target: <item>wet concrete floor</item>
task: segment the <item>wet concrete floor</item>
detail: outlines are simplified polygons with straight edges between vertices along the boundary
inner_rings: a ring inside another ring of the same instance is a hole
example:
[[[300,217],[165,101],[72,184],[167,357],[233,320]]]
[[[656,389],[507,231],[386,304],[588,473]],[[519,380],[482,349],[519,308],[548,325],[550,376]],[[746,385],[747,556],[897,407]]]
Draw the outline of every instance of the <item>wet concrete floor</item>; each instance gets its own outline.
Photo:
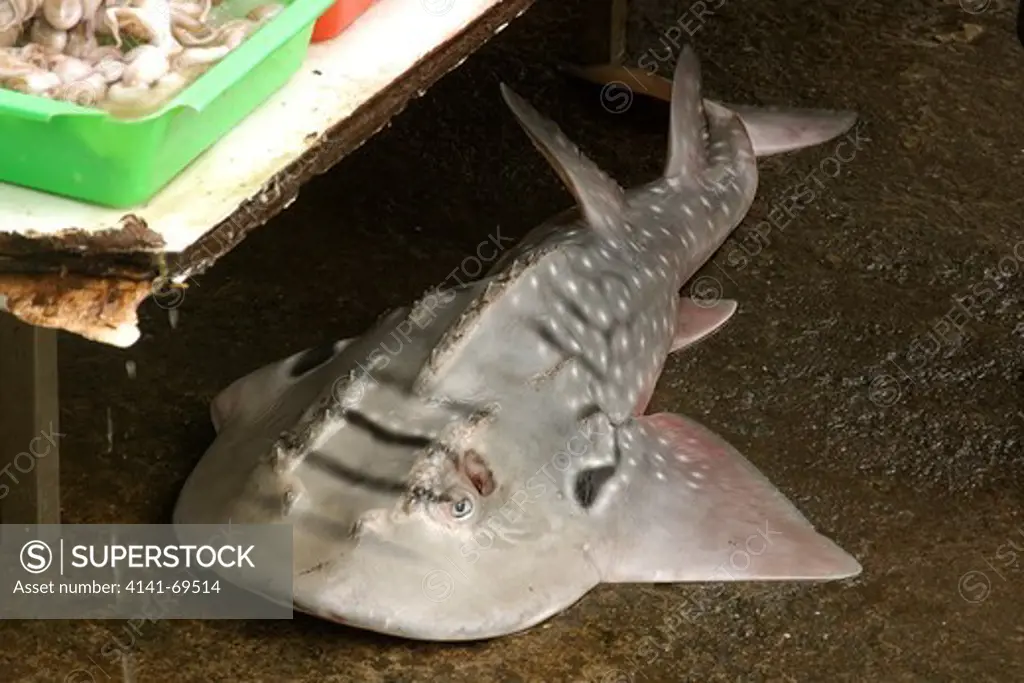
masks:
[[[630,30],[630,63],[659,61],[663,75],[672,72],[663,41],[675,23],[693,31],[710,97],[742,102],[854,108],[863,116],[854,144],[832,144],[763,162],[759,198],[744,224],[701,274],[700,287],[739,301],[739,312],[721,333],[668,361],[651,410],[684,412],[719,432],[750,458],[823,531],[863,562],[860,578],[831,584],[602,586],[563,614],[521,635],[472,645],[433,645],[379,637],[301,616],[289,622],[159,621],[126,633],[123,622],[6,622],[0,625],[0,681],[41,681],[593,681],[1024,681],[1024,519],[1022,505],[1024,416],[1024,228],[1024,50],[1015,39],[1010,2],[939,2],[727,0],[695,25],[689,2],[636,2]],[[186,293],[173,329],[166,309],[151,300],[142,309],[144,339],[125,351],[62,336],[63,518],[66,523],[165,522],[186,475],[213,436],[207,403],[226,384],[257,367],[324,340],[355,336],[385,310],[408,302],[447,276],[495,226],[516,238],[571,200],[507,112],[496,87],[504,79],[556,120],[597,161],[626,186],[648,180],[661,171],[666,143],[667,107],[641,98],[601,98],[596,90],[568,83],[551,65],[569,52],[581,3],[541,2],[334,170],[311,183],[289,210],[249,238]],[[784,213],[799,182],[813,186],[815,196]],[[107,410],[114,426],[112,445],[107,442]],[[133,380],[124,369],[130,359],[139,368]]]

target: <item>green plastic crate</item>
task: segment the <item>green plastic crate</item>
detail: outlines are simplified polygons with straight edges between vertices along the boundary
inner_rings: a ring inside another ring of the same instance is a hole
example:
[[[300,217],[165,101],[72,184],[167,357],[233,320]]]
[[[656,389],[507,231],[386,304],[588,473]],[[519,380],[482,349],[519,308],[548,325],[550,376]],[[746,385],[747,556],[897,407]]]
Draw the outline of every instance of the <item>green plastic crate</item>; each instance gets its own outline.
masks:
[[[0,181],[15,184],[113,208],[128,208],[148,201],[199,156],[290,80],[301,66],[307,54],[314,23],[335,0],[278,0],[284,9],[159,110],[142,118],[120,119],[109,113],[0,88]],[[226,0],[218,10],[238,17],[263,0]]]

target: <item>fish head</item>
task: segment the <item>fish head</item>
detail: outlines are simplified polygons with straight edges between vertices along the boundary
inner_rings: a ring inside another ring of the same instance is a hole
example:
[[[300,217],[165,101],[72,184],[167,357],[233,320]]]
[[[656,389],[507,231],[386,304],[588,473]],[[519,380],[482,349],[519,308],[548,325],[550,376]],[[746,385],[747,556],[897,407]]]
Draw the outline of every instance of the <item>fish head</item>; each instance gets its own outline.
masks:
[[[584,527],[574,524],[553,480],[540,476],[524,476],[523,453],[497,452],[490,445],[523,448],[504,437],[493,421],[453,430],[458,433],[420,450],[409,476],[407,488],[393,506],[364,511],[349,538],[340,543],[331,557],[308,572],[295,572],[295,604],[302,610],[348,625],[407,638],[456,641],[485,639],[525,629],[565,609],[598,583],[598,573],[586,557]],[[514,463],[499,469],[496,464]]]

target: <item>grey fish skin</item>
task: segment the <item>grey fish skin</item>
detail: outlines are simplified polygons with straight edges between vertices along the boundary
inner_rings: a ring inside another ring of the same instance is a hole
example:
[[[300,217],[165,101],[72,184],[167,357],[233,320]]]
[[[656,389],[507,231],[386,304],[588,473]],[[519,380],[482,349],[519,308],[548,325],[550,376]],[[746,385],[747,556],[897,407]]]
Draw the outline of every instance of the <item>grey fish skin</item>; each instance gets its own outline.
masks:
[[[537,227],[479,282],[429,293],[408,309],[395,310],[360,337],[291,356],[239,379],[215,398],[210,410],[219,435],[188,478],[175,508],[174,523],[286,523],[294,529],[294,603],[298,609],[339,623],[408,638],[441,641],[480,640],[522,631],[563,611],[600,583],[841,579],[861,573],[857,561],[821,534],[746,459],[721,438],[683,415],[644,413],[666,357],[718,331],[737,309],[734,301],[703,303],[680,298],[679,289],[712,256],[746,215],[757,189],[756,157],[818,144],[849,130],[856,118],[850,113],[729,108],[701,98],[698,59],[689,47],[681,55],[673,83],[669,153],[663,178],[625,192],[577,150],[559,129],[504,85],[501,92],[516,118],[574,195],[578,206]],[[255,591],[253,577],[227,577]]]

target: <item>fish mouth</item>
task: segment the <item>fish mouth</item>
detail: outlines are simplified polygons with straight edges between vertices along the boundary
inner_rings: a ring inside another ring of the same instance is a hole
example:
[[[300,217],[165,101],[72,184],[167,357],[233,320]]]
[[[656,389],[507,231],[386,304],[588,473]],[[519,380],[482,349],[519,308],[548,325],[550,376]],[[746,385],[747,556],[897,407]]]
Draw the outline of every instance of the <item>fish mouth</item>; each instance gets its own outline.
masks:
[[[443,559],[396,541],[365,533],[340,552],[305,569],[297,567],[293,579],[293,604],[297,610],[337,623],[393,636],[427,640],[440,636],[454,639],[471,638],[480,616],[472,611],[464,611],[455,592],[466,587],[457,585],[459,577]]]
[[[591,565],[562,539],[542,539],[543,550],[534,547],[479,553],[468,559],[461,538],[433,528],[426,520],[414,518],[381,531],[365,530],[328,554],[306,534],[295,534],[296,559],[292,600],[296,610],[333,622],[404,639],[439,642],[484,640],[522,631],[564,610],[597,584],[599,579]],[[324,559],[313,563],[299,559],[313,557],[313,551]]]

